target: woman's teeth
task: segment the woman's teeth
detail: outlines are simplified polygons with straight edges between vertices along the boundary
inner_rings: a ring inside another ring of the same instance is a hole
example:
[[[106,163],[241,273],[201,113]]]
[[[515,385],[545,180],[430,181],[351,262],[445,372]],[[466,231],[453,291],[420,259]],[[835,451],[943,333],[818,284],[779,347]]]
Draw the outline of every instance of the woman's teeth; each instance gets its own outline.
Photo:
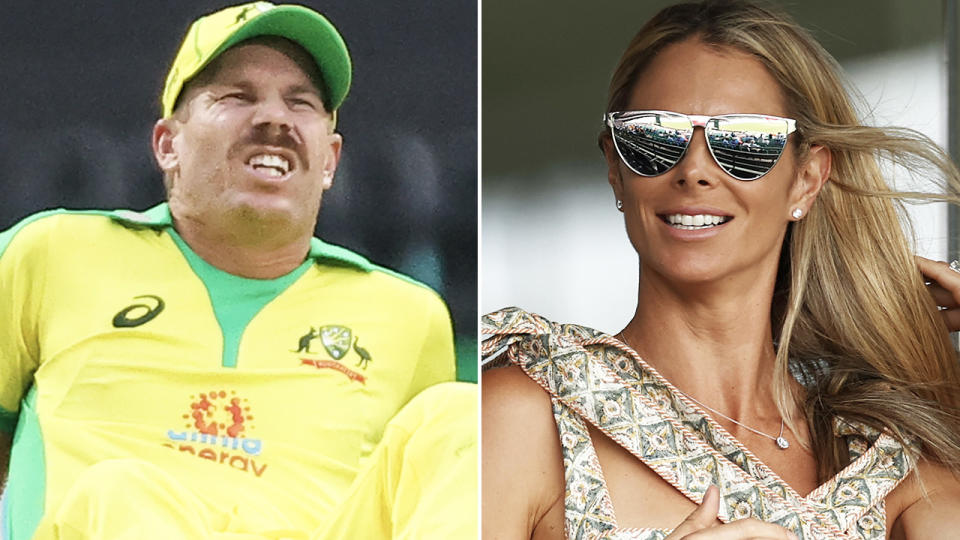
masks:
[[[704,214],[693,215],[681,214],[671,214],[664,216],[665,221],[673,227],[679,229],[690,230],[710,228],[726,222],[731,218],[728,216],[723,216]]]

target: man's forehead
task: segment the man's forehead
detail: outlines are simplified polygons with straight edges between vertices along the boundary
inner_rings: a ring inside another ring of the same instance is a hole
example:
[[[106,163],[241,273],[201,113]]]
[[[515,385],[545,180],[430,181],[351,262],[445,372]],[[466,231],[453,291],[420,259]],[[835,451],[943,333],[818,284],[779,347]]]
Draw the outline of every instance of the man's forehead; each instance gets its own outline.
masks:
[[[322,99],[324,98],[324,88],[319,69],[311,56],[300,46],[294,42],[277,36],[261,36],[239,43],[223,52],[189,82],[187,86],[205,86],[209,84],[235,84],[250,83],[249,79],[244,79],[244,71],[246,67],[263,63],[269,65],[276,64],[277,54],[281,54],[295,64],[308,83],[297,89],[314,93]]]

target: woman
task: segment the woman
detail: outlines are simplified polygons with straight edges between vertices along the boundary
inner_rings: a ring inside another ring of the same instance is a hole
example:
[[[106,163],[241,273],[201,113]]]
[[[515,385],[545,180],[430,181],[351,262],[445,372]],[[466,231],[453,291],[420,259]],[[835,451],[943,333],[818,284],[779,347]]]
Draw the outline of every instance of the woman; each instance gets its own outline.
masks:
[[[960,469],[960,372],[944,321],[927,291],[900,226],[897,199],[879,171],[878,153],[917,167],[932,166],[957,186],[957,173],[939,148],[913,131],[860,127],[833,59],[804,31],[782,15],[748,2],[711,1],[667,7],[646,24],[632,41],[614,73],[600,141],[616,201],[641,264],[635,316],[614,336],[581,326],[556,324],[512,307],[484,317],[485,354],[510,367],[488,371],[483,382],[483,531],[493,538],[631,538],[933,538],[960,527],[960,483],[954,476]],[[918,262],[930,278],[954,291],[960,283],[941,263]],[[950,293],[935,285],[934,296],[951,308]]]

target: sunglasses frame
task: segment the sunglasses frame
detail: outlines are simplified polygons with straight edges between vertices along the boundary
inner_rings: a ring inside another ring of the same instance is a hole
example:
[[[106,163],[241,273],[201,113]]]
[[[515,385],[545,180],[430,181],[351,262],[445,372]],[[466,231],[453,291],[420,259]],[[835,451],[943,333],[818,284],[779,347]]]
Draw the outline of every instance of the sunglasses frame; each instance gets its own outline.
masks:
[[[700,115],[689,115],[672,111],[658,110],[636,110],[634,111],[617,111],[605,113],[603,117],[604,126],[609,127],[614,146],[620,159],[631,171],[640,176],[649,178],[662,175],[674,168],[684,157],[697,127],[704,128],[704,138],[712,158],[719,167],[729,176],[737,180],[746,182],[758,180],[770,172],[779,161],[783,154],[783,148],[767,171],[753,178],[739,178],[727,171],[717,157],[706,133],[708,123],[713,120],[733,117],[740,118],[746,117],[786,122],[787,128],[785,135],[788,139],[790,134],[796,131],[796,120],[778,116],[747,113],[735,113],[712,116]],[[622,121],[623,115],[641,115],[662,114],[683,117],[690,121],[692,130],[685,146],[675,162],[665,169],[655,174],[645,174],[637,170],[627,160],[620,149],[614,129],[614,121]],[[787,143],[785,139],[784,149]]]

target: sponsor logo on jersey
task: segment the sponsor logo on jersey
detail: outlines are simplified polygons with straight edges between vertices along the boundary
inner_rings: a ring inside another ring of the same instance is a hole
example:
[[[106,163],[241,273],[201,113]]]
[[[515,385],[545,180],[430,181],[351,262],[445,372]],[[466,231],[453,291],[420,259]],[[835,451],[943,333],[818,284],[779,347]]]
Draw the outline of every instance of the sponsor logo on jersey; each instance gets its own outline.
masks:
[[[140,302],[134,303],[120,310],[114,317],[112,321],[113,326],[117,328],[128,328],[140,326],[152,320],[162,312],[165,306],[164,301],[160,297],[153,295],[142,295],[134,297],[134,300],[148,300],[145,302]]]
[[[298,338],[298,349],[290,351],[300,354],[301,365],[309,365],[319,369],[333,369],[346,375],[350,380],[365,384],[366,378],[361,372],[366,370],[372,360],[372,356],[369,351],[360,345],[360,338],[354,334],[350,328],[338,325],[325,325],[318,328],[310,327],[309,331]],[[314,352],[311,348],[312,341],[319,338],[326,355],[320,352]],[[353,358],[347,359],[352,353],[358,361],[353,362]]]
[[[255,458],[260,457],[263,450],[263,440],[251,436],[253,416],[248,400],[238,396],[235,391],[216,390],[191,395],[189,410],[182,415],[184,429],[168,429],[164,446],[185,453],[251,473],[258,477],[262,476],[267,468],[267,464],[263,463],[258,464]]]

